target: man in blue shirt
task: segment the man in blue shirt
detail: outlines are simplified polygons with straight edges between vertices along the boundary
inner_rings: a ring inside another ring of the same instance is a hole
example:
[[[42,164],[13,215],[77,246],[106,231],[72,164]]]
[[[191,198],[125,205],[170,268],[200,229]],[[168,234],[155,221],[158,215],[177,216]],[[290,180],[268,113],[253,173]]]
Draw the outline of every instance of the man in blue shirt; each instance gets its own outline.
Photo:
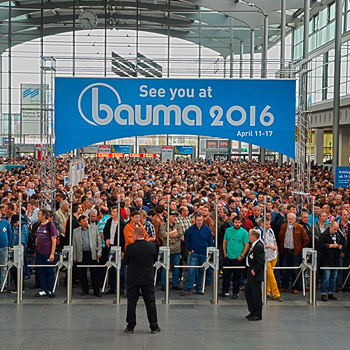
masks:
[[[6,265],[8,261],[8,252],[12,242],[12,232],[10,223],[6,220],[2,218],[1,217],[1,211],[0,213],[0,265]],[[4,282],[7,271],[7,267],[0,267],[0,290]],[[6,284],[4,290],[5,292],[6,290]]]
[[[202,214],[197,213],[195,216],[195,225],[190,226],[187,231],[185,239],[185,243],[190,253],[189,265],[194,266],[199,266],[203,264],[206,260],[206,248],[214,246],[213,237],[210,227],[203,224],[204,220]],[[196,268],[189,268],[188,275],[186,281],[186,285],[181,295],[183,296],[190,295],[195,281]],[[196,294],[202,295],[203,291],[201,290],[204,270],[204,268],[200,268],[202,269],[198,269],[198,276],[196,280]]]

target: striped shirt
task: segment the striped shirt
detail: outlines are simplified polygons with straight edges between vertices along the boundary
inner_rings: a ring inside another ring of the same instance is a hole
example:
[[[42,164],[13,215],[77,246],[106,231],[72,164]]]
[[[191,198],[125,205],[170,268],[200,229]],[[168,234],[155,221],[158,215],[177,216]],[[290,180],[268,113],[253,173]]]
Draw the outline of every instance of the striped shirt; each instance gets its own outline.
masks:
[[[178,216],[176,220],[176,223],[180,225],[182,229],[182,232],[185,233],[188,228],[192,225],[191,222],[191,218],[189,217],[183,218],[182,216]]]

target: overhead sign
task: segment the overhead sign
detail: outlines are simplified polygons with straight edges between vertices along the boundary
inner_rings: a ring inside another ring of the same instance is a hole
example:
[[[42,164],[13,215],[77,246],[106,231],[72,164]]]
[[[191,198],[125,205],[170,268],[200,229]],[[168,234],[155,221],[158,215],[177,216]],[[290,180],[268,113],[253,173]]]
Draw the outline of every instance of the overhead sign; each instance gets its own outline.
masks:
[[[111,151],[111,145],[99,145],[99,153],[110,153]]]
[[[97,153],[96,157],[97,156],[99,158],[124,158],[125,154],[123,153]]]
[[[218,148],[218,141],[214,140],[206,140],[206,144],[205,142],[206,148]]]
[[[193,151],[193,147],[191,146],[175,146],[175,154],[188,155],[192,155]]]
[[[130,153],[129,156],[129,158],[156,158],[157,155],[156,154],[144,153]]]
[[[350,183],[350,167],[348,166],[337,166],[335,170],[335,186],[336,188],[340,187],[344,188],[349,187]]]
[[[34,153],[35,151],[35,145],[31,144],[33,145],[27,144],[20,144],[16,145],[16,151],[19,153]]]
[[[82,147],[82,152],[88,154],[95,154],[99,152],[99,145],[94,145],[90,146]]]
[[[111,152],[114,153],[126,153],[126,154],[130,153],[130,145],[111,145]]]
[[[58,155],[90,144],[123,137],[163,134],[180,134],[210,136],[237,140],[252,143],[294,158],[295,152],[295,100],[296,84],[294,80],[236,80],[228,79],[222,80],[192,79],[151,79],[107,78],[103,79],[85,78],[55,78],[55,110],[56,122],[55,126],[56,154]]]
[[[162,149],[161,158],[162,162],[171,161],[174,159],[174,146],[164,145],[163,144]]]
[[[139,145],[139,152],[142,153],[150,153],[159,154],[159,156],[162,152],[162,146],[160,145],[155,145],[149,146],[143,145]]]
[[[229,148],[229,141],[219,141],[219,148]]]

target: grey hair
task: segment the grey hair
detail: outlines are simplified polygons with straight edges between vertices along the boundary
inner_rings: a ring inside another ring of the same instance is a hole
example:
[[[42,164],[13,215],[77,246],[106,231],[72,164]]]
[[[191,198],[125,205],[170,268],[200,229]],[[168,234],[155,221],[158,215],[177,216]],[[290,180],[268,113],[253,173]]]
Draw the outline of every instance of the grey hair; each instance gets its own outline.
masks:
[[[90,214],[92,214],[97,215],[98,213],[98,212],[94,207],[92,210],[91,208]]]
[[[68,201],[66,200],[62,200],[60,203],[60,207],[61,209],[64,205],[68,204]]]

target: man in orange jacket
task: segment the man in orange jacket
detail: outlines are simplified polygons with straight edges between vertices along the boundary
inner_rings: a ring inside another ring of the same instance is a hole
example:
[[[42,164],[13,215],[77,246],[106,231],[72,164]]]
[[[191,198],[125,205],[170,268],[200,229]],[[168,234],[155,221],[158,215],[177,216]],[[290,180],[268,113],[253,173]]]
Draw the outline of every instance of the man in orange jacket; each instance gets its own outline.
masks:
[[[131,220],[129,222],[125,227],[123,233],[124,231],[125,243],[125,249],[130,244],[134,242],[132,236],[132,232],[135,227],[140,227],[143,229],[144,233],[145,240],[148,241],[149,237],[144,227],[140,221],[140,213],[137,211],[133,211],[130,215]]]

